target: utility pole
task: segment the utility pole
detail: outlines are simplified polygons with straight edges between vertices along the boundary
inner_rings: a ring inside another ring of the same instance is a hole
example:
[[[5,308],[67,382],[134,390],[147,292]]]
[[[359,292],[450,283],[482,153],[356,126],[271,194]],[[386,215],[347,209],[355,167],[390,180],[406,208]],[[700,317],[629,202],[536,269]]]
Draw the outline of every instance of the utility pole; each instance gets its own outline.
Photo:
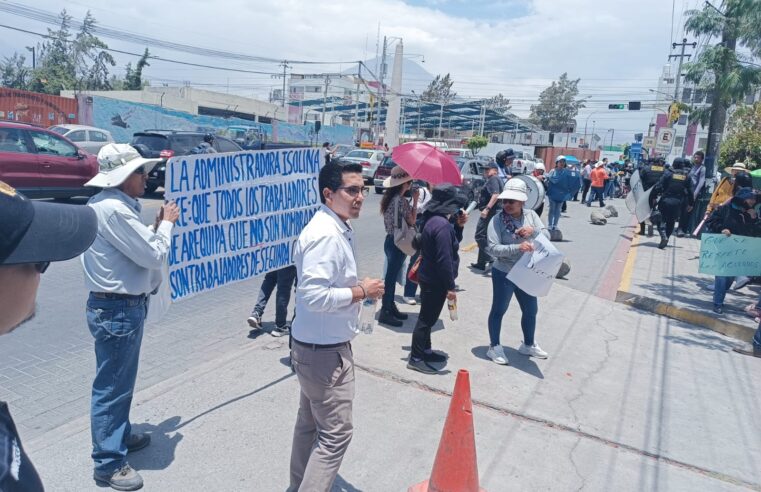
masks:
[[[679,59],[677,72],[675,82],[675,87],[674,100],[678,102],[680,99],[679,92],[681,80],[683,59],[687,56],[688,60],[691,56],[691,54],[685,54],[685,48],[690,45],[694,50],[696,46],[696,42],[691,43],[687,43],[687,38],[684,38],[682,43],[672,43],[672,49],[676,49],[677,45],[681,47],[681,54],[677,55],[669,55],[669,61],[673,58],[677,58]]]
[[[287,69],[292,67],[287,64],[287,60],[285,60],[279,65],[283,67],[283,72],[282,76],[283,80],[282,97],[282,107],[285,108],[286,100],[286,95]]]
[[[359,115],[359,107],[360,89],[361,73],[362,63],[360,60],[358,63],[357,81],[356,86],[355,109],[355,117],[354,115],[356,130],[356,136],[355,140],[359,141],[360,134]]]
[[[327,103],[327,98],[328,88],[330,84],[331,79],[330,78],[330,74],[326,74],[325,77],[323,100],[321,119],[321,125],[325,125],[325,115]]]
[[[381,120],[381,109],[383,100],[385,97],[385,83],[384,83],[387,65],[386,63],[387,47],[387,39],[384,35],[383,41],[382,56],[380,64],[380,83],[378,89],[378,102],[376,124],[377,131],[375,137],[375,142],[379,144]]]
[[[33,46],[27,46],[26,49],[30,51],[32,55],[32,66],[33,70],[36,69],[36,56],[35,47]]]

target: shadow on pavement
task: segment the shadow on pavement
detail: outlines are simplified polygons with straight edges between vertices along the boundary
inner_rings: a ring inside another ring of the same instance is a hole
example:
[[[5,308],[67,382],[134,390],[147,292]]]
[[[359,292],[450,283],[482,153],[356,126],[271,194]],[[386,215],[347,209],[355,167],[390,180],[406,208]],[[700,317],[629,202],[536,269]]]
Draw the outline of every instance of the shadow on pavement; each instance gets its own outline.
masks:
[[[510,365],[505,367],[513,367],[521,371],[540,379],[545,379],[543,374],[532,358],[519,353],[517,350],[511,347],[502,345]],[[478,346],[471,349],[471,353],[478,358],[492,362],[486,355],[489,346]]]
[[[211,408],[183,422],[175,428],[178,430],[192,422],[200,418],[208,415],[228,405],[239,401],[254,395],[271,387],[295,375],[294,373],[289,373],[267,384],[248,393],[238,396]]]
[[[712,332],[704,331],[695,331],[686,336],[676,336],[668,335],[664,336],[664,340],[675,344],[687,346],[696,346],[711,350],[716,350],[729,352],[738,345],[717,335]]]
[[[183,434],[177,432],[181,418],[180,416],[175,416],[167,419],[157,425],[147,423],[137,424],[133,425],[133,431],[141,433],[149,433],[151,437],[151,444],[142,450],[129,454],[129,462],[136,470],[164,470],[174,461],[176,448],[179,443],[183,438]]]
[[[337,477],[331,490],[331,492],[363,492],[357,488],[347,481],[339,474]]]

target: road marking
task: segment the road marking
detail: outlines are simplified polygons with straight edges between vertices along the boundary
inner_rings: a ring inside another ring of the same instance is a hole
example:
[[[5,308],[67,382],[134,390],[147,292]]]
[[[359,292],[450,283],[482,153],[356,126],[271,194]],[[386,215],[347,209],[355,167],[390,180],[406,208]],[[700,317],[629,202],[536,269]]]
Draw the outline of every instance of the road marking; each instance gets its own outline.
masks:
[[[632,238],[626,262],[623,271],[620,284],[618,290],[622,292],[628,292],[631,285],[631,279],[637,255],[637,250],[636,246],[640,235],[635,233]]]

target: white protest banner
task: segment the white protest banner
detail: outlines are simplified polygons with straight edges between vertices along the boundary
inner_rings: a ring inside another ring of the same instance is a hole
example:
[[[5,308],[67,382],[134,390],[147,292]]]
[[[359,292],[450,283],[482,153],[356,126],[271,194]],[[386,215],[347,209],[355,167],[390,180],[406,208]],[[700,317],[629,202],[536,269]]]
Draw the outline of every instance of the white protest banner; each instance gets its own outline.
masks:
[[[631,213],[635,213],[637,200],[643,192],[643,188],[640,176],[639,170],[636,170],[630,178],[630,187],[631,191],[627,195],[625,199],[625,203],[628,209]]]
[[[722,276],[756,276],[761,275],[761,238],[736,235],[710,234],[704,233],[701,237],[701,244],[699,266],[699,272],[711,275]]]
[[[292,265],[295,240],[320,206],[318,176],[323,160],[321,149],[308,148],[284,149],[218,154],[205,154],[176,157],[169,160],[166,167],[165,198],[176,202],[180,210],[180,217],[173,231],[169,263],[169,285],[173,302],[223,286]]]
[[[546,296],[549,292],[555,277],[561,267],[564,256],[544,235],[540,234],[533,241],[534,251],[524,254],[512,268],[506,277],[522,290],[530,295],[538,297]]]

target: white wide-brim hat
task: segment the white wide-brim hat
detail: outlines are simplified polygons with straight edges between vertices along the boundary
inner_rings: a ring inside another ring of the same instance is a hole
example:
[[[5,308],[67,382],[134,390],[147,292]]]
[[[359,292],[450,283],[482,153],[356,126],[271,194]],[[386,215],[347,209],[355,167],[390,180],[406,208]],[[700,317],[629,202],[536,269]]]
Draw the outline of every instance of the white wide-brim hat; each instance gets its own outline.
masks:
[[[528,200],[527,188],[526,183],[519,179],[511,179],[507,181],[504,189],[497,199],[509,199],[524,202]]]
[[[392,168],[390,176],[383,181],[383,188],[392,188],[403,184],[410,181],[413,179],[404,169],[399,166],[394,166],[396,167]]]
[[[728,169],[733,170],[742,171],[746,171],[747,169],[745,163],[741,162],[736,162]]]
[[[148,174],[161,159],[147,159],[142,157],[136,149],[128,144],[108,144],[100,149],[97,157],[100,169],[99,173],[84,185],[87,186],[105,188],[112,188],[120,186],[133,173],[140,167],[144,167],[145,173]]]

